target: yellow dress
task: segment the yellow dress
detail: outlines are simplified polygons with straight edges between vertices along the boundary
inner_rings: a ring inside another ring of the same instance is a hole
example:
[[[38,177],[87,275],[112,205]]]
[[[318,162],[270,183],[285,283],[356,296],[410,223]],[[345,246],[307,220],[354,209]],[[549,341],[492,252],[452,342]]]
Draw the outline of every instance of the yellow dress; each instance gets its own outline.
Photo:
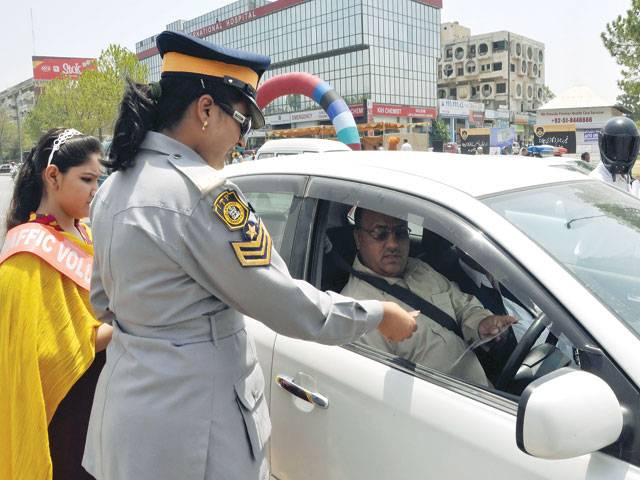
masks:
[[[18,253],[0,264],[0,480],[36,480],[53,478],[47,429],[58,405],[73,385],[90,366],[94,358],[96,328],[101,324],[95,319],[89,300],[89,294],[38,257],[29,253]],[[93,256],[93,247],[65,232],[61,233]]]

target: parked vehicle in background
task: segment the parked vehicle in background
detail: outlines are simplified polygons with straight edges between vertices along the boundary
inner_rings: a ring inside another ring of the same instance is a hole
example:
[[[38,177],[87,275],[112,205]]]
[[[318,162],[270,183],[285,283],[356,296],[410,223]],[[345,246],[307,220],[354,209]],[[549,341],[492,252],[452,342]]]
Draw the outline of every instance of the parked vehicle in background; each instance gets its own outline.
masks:
[[[443,145],[443,152],[446,153],[460,153],[460,149],[457,143],[455,142],[448,142],[444,144]]]
[[[307,138],[295,138],[293,139],[287,139],[269,140],[258,149],[255,159],[259,160],[276,157],[290,155],[297,155],[305,153],[335,152],[342,151],[352,151],[349,147],[341,142],[330,140]]]
[[[7,163],[5,164],[0,165],[0,174],[10,174],[12,171],[11,165]]]

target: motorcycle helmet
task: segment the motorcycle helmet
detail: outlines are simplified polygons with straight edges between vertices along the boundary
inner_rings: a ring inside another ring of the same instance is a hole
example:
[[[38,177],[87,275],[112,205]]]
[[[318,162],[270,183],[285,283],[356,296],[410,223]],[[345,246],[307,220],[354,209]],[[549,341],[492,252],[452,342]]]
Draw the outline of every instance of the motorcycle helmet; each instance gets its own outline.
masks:
[[[634,122],[629,118],[622,116],[617,116],[608,120],[603,129],[599,132],[598,137],[601,160],[603,164],[611,174],[628,174],[632,168],[638,155],[640,148],[640,136],[637,128]]]

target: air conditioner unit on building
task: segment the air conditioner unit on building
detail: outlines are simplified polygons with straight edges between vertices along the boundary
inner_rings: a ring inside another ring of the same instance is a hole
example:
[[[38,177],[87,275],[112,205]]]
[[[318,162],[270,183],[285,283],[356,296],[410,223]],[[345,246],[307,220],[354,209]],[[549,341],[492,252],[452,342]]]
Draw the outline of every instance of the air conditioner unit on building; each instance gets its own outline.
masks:
[[[469,97],[469,87],[465,85],[466,86],[459,86],[457,90],[457,95],[458,99],[468,99]]]
[[[492,82],[482,83],[480,90],[481,95],[482,99],[491,99],[495,98],[495,84]]]

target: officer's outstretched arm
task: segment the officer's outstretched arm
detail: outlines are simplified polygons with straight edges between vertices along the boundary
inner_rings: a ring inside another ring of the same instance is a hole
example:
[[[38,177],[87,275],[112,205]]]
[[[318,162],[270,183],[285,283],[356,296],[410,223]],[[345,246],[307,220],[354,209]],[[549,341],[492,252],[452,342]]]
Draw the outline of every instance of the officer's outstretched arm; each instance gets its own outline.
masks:
[[[365,333],[377,327],[383,317],[383,306],[378,300],[359,301],[331,292],[321,292],[306,282],[292,279],[284,262],[274,248],[267,228],[259,218],[249,210],[247,204],[238,192],[227,184],[224,189],[220,189],[211,196],[203,198],[185,224],[183,240],[188,273],[216,297],[231,307],[264,323],[276,331],[291,337],[311,340],[328,344],[344,344],[355,340]]]

